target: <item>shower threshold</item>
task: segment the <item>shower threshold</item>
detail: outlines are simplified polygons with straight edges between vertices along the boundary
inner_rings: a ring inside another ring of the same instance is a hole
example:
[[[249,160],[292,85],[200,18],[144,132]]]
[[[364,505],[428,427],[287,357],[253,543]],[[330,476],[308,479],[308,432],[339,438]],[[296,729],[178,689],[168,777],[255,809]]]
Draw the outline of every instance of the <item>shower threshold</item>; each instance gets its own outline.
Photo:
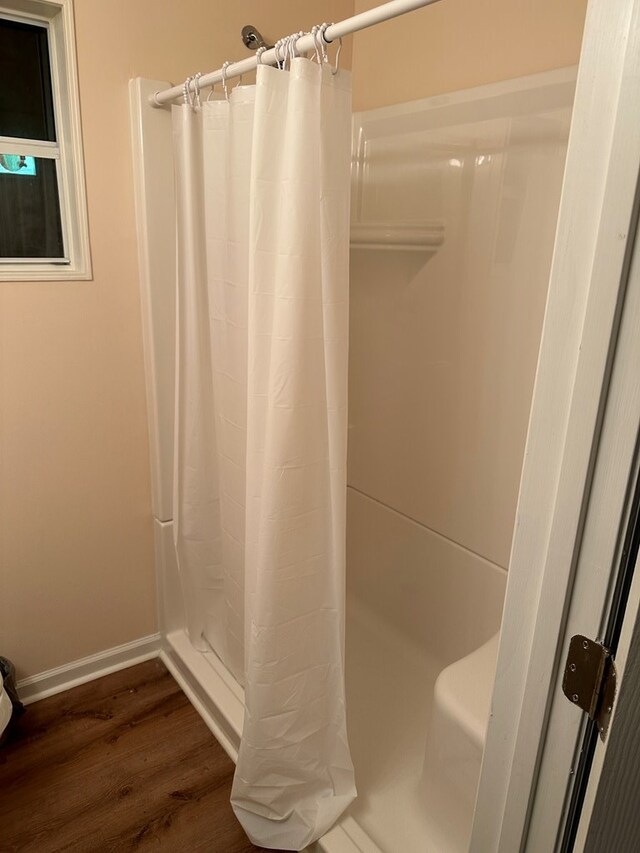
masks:
[[[447,810],[446,796],[437,806],[445,822],[432,820],[433,810],[426,807],[428,796],[424,775],[425,753],[435,685],[443,666],[359,602],[350,599],[348,606],[347,643],[347,693],[349,708],[349,735],[359,794],[349,811],[334,828],[308,849],[306,853],[383,853],[398,850],[426,853],[448,853],[466,849],[468,828],[456,818],[454,805]],[[236,762],[244,710],[243,690],[214,652],[199,652],[192,646],[185,631],[181,630],[167,634],[162,659],[229,756]]]
[[[200,652],[193,647],[184,629],[167,633],[160,657],[211,731],[233,761],[237,761],[244,709],[243,690],[214,652]],[[321,839],[303,853],[383,853],[358,824],[354,818],[348,814]]]

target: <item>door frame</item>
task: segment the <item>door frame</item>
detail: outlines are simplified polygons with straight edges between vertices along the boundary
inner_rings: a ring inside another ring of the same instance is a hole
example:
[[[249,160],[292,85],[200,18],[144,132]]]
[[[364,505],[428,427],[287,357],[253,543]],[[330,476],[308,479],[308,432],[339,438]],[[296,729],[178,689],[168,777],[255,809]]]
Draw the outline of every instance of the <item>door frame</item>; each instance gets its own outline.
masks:
[[[626,614],[616,656],[616,666],[618,678],[618,697],[606,742],[600,745],[595,754],[579,825],[577,829],[575,850],[607,851],[637,850],[640,846],[640,823],[638,819],[637,792],[640,785],[640,730],[637,725],[637,709],[640,692],[640,561],[637,560]]]
[[[613,567],[596,563],[584,549],[592,525],[603,519],[589,512],[605,420],[630,417],[607,404],[615,361],[623,365],[630,355],[618,346],[621,323],[628,312],[627,283],[635,230],[640,164],[640,0],[589,0],[587,11],[547,303],[518,504],[492,704],[469,853],[513,853],[518,850],[553,850],[534,846],[536,837],[558,838],[584,714],[567,704],[557,731],[553,720],[570,613],[588,635],[598,637]],[[535,793],[544,767],[549,767],[542,798]],[[617,488],[626,490],[624,461],[619,467]],[[590,595],[574,596],[578,577]],[[568,745],[558,753],[544,748],[556,741]],[[617,533],[621,516],[604,519]]]

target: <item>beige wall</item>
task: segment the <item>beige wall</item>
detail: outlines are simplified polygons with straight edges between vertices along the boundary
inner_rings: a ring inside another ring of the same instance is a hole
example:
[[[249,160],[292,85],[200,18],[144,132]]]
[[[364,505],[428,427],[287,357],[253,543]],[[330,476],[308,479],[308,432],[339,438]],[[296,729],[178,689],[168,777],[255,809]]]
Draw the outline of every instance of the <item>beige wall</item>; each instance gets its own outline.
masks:
[[[425,97],[574,64],[578,61],[587,0],[442,0],[440,2],[358,34],[354,41],[353,69],[354,110],[362,110]],[[380,4],[378,0],[355,0],[356,13]]]
[[[201,0],[76,0],[77,45],[94,279],[90,282],[0,284],[0,653],[15,660],[21,678],[154,632],[156,625],[146,417],[128,117],[127,81],[136,75],[178,82],[197,70],[206,71],[244,53],[239,35],[242,24],[253,23],[272,39],[325,20],[337,20],[352,13],[354,0],[329,0],[300,4],[292,0],[252,0],[231,4]]]

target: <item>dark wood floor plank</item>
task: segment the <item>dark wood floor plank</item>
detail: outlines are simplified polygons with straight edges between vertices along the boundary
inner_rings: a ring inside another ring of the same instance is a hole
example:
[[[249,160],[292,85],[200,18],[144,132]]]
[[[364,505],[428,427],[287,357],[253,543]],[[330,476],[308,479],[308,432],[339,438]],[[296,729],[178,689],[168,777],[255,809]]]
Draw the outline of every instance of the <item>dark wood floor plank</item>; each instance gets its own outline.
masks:
[[[118,738],[125,731],[139,724],[138,717],[152,725],[160,704],[172,702],[184,707],[184,698],[179,688],[166,672],[141,680],[139,673],[133,673],[134,668],[122,672],[134,674],[124,681],[120,672],[103,680],[118,679],[105,697],[102,679],[32,705],[29,711],[28,726],[18,732],[17,738],[35,748],[17,751],[12,766],[3,771],[7,782],[18,782],[20,774],[30,775],[34,768],[46,772],[46,764],[56,765],[68,752],[68,742],[71,737],[74,743],[74,752],[80,753],[106,732],[108,738]],[[6,761],[6,755],[0,752],[0,765]],[[95,697],[91,692],[95,684]]]
[[[160,661],[154,660],[113,674],[30,705],[8,744],[0,752],[0,853],[148,853],[152,851],[224,853],[260,853],[261,849],[251,845],[233,814],[229,801],[234,766]]]

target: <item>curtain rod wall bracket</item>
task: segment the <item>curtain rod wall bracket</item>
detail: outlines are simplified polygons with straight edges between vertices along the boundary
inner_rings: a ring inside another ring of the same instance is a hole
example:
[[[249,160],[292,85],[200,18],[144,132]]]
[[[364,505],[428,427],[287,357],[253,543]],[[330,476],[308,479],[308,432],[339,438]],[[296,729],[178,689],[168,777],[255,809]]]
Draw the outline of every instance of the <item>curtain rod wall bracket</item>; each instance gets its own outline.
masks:
[[[244,44],[249,50],[255,51],[262,46],[266,49],[272,49],[273,45],[267,43],[257,28],[251,25],[247,25],[242,28],[241,37]]]

